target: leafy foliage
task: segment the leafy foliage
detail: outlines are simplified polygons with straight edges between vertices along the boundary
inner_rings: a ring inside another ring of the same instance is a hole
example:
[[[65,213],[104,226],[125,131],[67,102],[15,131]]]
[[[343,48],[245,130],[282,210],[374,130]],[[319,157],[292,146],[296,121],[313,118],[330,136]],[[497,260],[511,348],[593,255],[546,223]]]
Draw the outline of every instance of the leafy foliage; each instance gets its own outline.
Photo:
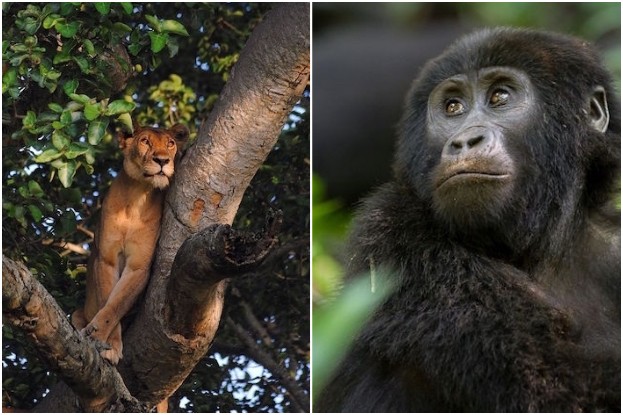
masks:
[[[169,126],[179,121],[188,125],[193,136],[213,107],[249,35],[271,5],[239,3],[73,3],[3,3],[3,171],[3,254],[25,261],[68,314],[83,302],[85,265],[101,197],[120,167],[114,136],[115,130],[132,128],[132,118],[143,124]],[[260,228],[268,206],[285,211],[281,239],[284,248],[264,274],[235,284],[237,295],[225,315],[235,322],[242,321],[242,312],[234,305],[240,297],[248,301],[255,318],[265,327],[274,327],[264,348],[273,361],[285,368],[302,390],[309,390],[309,320],[308,245],[300,241],[308,239],[309,161],[309,104],[302,100],[265,166],[258,172],[239,211],[237,226]],[[268,375],[268,368],[250,370],[251,351],[228,326],[228,320],[223,320],[217,339],[218,363],[213,355],[206,357],[176,394],[169,407],[182,403],[181,410],[195,411],[290,410],[290,397],[280,378]],[[34,353],[17,333],[3,327],[3,405],[31,408],[57,380],[37,360]]]

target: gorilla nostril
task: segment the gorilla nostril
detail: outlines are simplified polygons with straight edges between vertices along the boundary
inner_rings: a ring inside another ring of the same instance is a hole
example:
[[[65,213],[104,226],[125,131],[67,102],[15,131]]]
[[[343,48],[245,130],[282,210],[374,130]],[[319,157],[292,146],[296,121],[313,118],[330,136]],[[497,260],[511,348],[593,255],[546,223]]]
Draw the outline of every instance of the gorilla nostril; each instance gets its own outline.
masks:
[[[477,146],[480,143],[484,140],[484,136],[482,135],[475,137],[467,140],[467,147],[469,148]]]
[[[485,135],[481,135],[483,134],[473,137],[467,137],[463,136],[452,139],[448,144],[449,150],[453,153],[459,153],[463,151],[468,151],[476,147],[485,141]]]

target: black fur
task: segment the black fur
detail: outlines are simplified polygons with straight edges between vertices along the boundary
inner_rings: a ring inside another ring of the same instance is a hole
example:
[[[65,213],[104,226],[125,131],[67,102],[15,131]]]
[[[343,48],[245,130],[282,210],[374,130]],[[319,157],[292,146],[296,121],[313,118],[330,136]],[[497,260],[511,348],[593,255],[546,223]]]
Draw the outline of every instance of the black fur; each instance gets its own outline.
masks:
[[[396,288],[367,324],[329,385],[321,393],[313,412],[551,411],[556,412],[620,411],[620,214],[610,209],[620,172],[620,108],[610,78],[590,44],[574,38],[545,32],[511,29],[485,30],[464,38],[424,68],[408,96],[395,162],[395,179],[363,202],[355,221],[350,246],[352,260],[349,275],[367,273],[371,259],[388,274]],[[433,207],[430,175],[440,157],[426,140],[427,100],[434,87],[447,77],[492,66],[514,67],[527,73],[536,90],[539,110],[522,141],[523,147],[509,147],[510,156],[520,167],[521,187],[494,217],[493,225],[480,229],[442,220]],[[610,117],[607,131],[601,134],[588,126],[584,114],[586,99],[597,85],[605,87]]]

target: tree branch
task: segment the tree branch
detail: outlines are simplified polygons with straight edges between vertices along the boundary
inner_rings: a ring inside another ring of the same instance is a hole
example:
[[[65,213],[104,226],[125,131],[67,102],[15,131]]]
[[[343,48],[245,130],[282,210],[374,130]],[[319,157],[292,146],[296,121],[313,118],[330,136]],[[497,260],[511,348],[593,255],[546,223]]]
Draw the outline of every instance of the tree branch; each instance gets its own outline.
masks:
[[[82,408],[88,411],[101,411],[114,401],[118,401],[125,410],[146,412],[146,408],[141,406],[129,393],[118,372],[101,358],[92,341],[84,337],[72,327],[67,318],[54,299],[22,263],[3,257],[2,266],[3,318],[11,325],[27,334],[26,338],[33,343],[41,359],[65,381],[78,396]]]
[[[232,287],[232,294],[237,298],[237,302],[241,309],[246,321],[260,339],[263,344],[268,347],[272,346],[273,341],[270,335],[266,329],[258,319],[253,312],[249,303],[242,298],[241,294],[237,288]]]
[[[228,225],[212,225],[186,240],[176,255],[167,291],[165,316],[169,321],[169,326],[185,337],[190,337],[197,333],[204,333],[207,327],[212,324],[212,309],[209,301],[220,287],[218,283],[225,279],[239,276],[258,266],[276,243],[275,235],[282,224],[280,215],[269,220],[265,235],[237,232]]]
[[[289,395],[291,396],[294,409],[298,412],[309,412],[309,395],[305,393],[291,376],[286,372],[284,368],[280,365],[267,353],[262,350],[257,344],[252,336],[229,316],[227,316],[227,324],[233,328],[239,339],[243,342],[250,357],[271,372],[273,376],[281,381]]]

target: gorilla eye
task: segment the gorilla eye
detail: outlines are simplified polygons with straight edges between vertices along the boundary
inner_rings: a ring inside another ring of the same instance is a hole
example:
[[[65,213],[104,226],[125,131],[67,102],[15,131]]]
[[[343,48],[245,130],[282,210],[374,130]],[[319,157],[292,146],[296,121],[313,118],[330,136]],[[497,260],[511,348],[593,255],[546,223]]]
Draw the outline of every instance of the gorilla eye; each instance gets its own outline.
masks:
[[[489,104],[494,107],[499,106],[505,105],[508,101],[509,97],[509,92],[503,89],[496,89],[491,96],[489,100]]]
[[[446,100],[445,109],[446,114],[451,115],[459,115],[463,113],[465,109],[464,106],[459,100],[455,99],[451,99],[447,101]]]

